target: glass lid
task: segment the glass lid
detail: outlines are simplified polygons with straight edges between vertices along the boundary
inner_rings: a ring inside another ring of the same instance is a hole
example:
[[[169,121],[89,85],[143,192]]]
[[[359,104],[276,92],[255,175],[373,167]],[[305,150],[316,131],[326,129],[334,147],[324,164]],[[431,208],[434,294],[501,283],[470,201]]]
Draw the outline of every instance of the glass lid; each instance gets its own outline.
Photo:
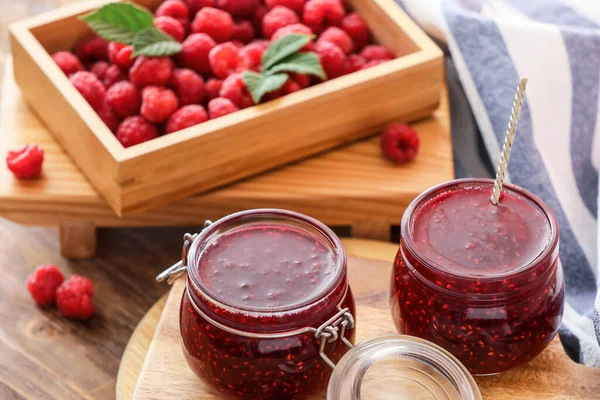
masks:
[[[452,355],[437,345],[416,337],[401,335],[394,335],[375,338],[361,342],[343,356],[335,368],[328,386],[327,400],[463,400],[481,400],[481,394],[473,378],[464,366]]]

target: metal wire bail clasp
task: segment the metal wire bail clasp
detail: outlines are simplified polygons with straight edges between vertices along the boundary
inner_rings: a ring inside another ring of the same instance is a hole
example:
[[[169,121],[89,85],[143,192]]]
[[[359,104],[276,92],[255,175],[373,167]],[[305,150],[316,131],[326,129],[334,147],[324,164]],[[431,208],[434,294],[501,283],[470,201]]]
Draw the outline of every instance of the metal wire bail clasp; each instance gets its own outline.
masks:
[[[349,308],[342,309],[331,318],[320,326],[315,332],[315,336],[320,342],[319,356],[333,369],[335,369],[335,365],[328,356],[324,352],[326,343],[333,343],[339,339],[350,349],[354,347],[350,341],[345,336],[346,330],[352,330],[355,326],[355,322]]]
[[[183,238],[184,242],[182,250],[182,255],[181,260],[165,270],[158,275],[155,279],[159,282],[167,281],[169,285],[174,284],[172,283],[187,272],[187,260],[189,249],[192,243],[199,234],[194,234],[186,233]],[[204,224],[204,229],[211,225],[213,223],[207,219]]]

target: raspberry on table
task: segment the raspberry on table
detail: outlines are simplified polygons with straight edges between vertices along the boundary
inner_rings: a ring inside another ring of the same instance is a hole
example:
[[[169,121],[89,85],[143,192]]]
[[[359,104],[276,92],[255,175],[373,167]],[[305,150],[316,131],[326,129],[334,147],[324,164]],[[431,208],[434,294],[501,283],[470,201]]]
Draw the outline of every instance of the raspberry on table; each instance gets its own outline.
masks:
[[[261,2],[260,0],[217,0],[218,7],[236,17],[249,17],[253,15],[256,11],[256,9],[260,6]]]
[[[132,57],[134,50],[133,46],[119,43],[115,42],[110,42],[108,45],[108,57],[111,63],[116,65],[125,71],[127,71],[131,68],[135,61]]]
[[[203,106],[195,104],[184,106],[171,115],[166,126],[166,133],[170,133],[185,129],[192,126],[203,123],[208,120],[208,116]]]
[[[360,54],[364,59],[368,61],[375,60],[389,60],[395,58],[394,54],[391,50],[384,46],[378,45],[368,45],[363,48]]]
[[[409,126],[405,124],[391,124],[384,129],[380,139],[380,146],[385,156],[392,161],[399,164],[405,163],[413,159],[417,154],[419,147],[419,138],[416,132]]]
[[[247,45],[240,49],[238,53],[237,66],[238,71],[241,72],[247,70],[252,70],[257,72],[261,72],[262,62],[262,58],[265,51],[265,48],[263,44],[259,42],[255,42]]]
[[[208,109],[209,115],[211,120],[217,118],[227,115],[239,110],[237,106],[230,100],[226,98],[218,97],[211,100],[208,104]]]
[[[96,111],[98,115],[111,132],[116,133],[118,127],[120,122],[119,118],[113,110],[108,104],[108,102],[104,102],[106,104]]]
[[[190,16],[190,12],[188,7],[186,3],[180,0],[166,0],[156,9],[155,16],[158,17],[167,16],[173,18],[179,22],[185,30],[189,26]]]
[[[364,65],[363,64],[360,68],[360,70],[363,70],[379,65],[391,60],[392,59],[377,59],[366,62]]]
[[[290,9],[300,16],[302,15],[306,1],[307,0],[265,0],[265,3],[268,9],[271,9],[277,6],[282,6]]]
[[[56,295],[57,289],[64,281],[64,277],[56,265],[49,264],[40,266],[27,278],[27,289],[35,302],[41,306],[50,306],[54,304],[56,300]]]
[[[251,42],[255,38],[255,34],[254,25],[249,21],[245,20],[234,24],[232,36],[232,41],[238,41],[247,44]]]
[[[216,0],[184,0],[188,6],[190,13],[190,15],[195,15],[201,8],[208,7],[215,7],[216,5]]]
[[[9,150],[6,157],[6,163],[7,167],[17,179],[29,179],[38,177],[41,173],[44,156],[44,151],[38,144],[26,144],[14,150]]]
[[[241,74],[239,73],[235,73],[230,75],[224,80],[218,96],[231,100],[238,108],[243,109],[254,105],[252,98],[246,87]]]
[[[100,108],[104,103],[106,95],[106,90],[103,84],[93,73],[86,71],[81,71],[72,75],[69,79],[73,85],[82,95],[89,104],[95,109]]]
[[[141,56],[136,59],[134,64],[129,71],[129,78],[131,82],[139,88],[150,85],[166,85],[170,80],[174,64],[172,60],[168,57],[151,57]]]
[[[345,15],[345,11],[343,3],[339,0],[310,0],[304,5],[303,19],[303,23],[309,27],[315,33],[320,33],[328,26],[339,26],[341,23]]]
[[[75,48],[75,53],[78,57],[81,62],[85,64],[92,63],[96,61],[106,61],[108,58],[108,44],[103,38],[96,36],[82,40],[78,43]]]
[[[70,279],[60,285],[56,291],[56,301],[57,307],[63,316],[82,319],[87,319],[92,317],[95,311],[92,299],[93,293],[93,284],[91,280],[74,274]]]
[[[107,103],[117,115],[123,118],[133,115],[137,115],[140,111],[141,103],[141,96],[137,87],[130,82],[126,81],[122,81],[116,83],[107,90]]]
[[[142,98],[141,115],[148,121],[156,123],[160,123],[165,121],[178,109],[178,101],[177,97],[173,91],[159,86],[148,86],[142,90]]]
[[[204,82],[203,78],[191,69],[182,68],[174,70],[170,82],[170,86],[176,94],[179,100],[179,104],[183,106],[191,104],[198,104],[202,102],[204,97]]]
[[[219,78],[225,78],[236,71],[238,64],[238,55],[240,50],[237,46],[230,42],[226,42],[218,45],[211,50],[209,54],[209,60],[213,74]]]
[[[347,58],[347,73],[351,73],[360,70],[362,66],[364,66],[367,62],[363,57],[358,54],[350,54]]]
[[[271,39],[274,33],[281,28],[289,25],[296,24],[300,22],[298,17],[295,12],[286,7],[280,6],[276,6],[265,14],[262,23],[262,31],[264,35],[267,39]]]
[[[323,68],[326,74],[328,79],[333,79],[343,75],[346,73],[346,55],[340,47],[328,41],[319,41],[314,45],[314,50],[319,57]]]
[[[221,89],[223,82],[223,81],[218,79],[212,78],[210,78],[206,83],[204,86],[204,90],[205,98],[210,101],[211,100],[215,98],[219,97],[219,93]]]
[[[117,130],[116,136],[122,145],[126,148],[145,142],[158,137],[159,136],[157,127],[140,116],[129,116],[119,126]]]
[[[327,41],[337,45],[339,47],[347,54],[352,53],[354,49],[354,45],[352,40],[350,36],[346,32],[339,28],[334,26],[326,29],[319,37],[318,41]]]
[[[174,39],[179,42],[183,41],[185,37],[185,29],[178,20],[168,16],[161,16],[154,19],[155,26]]]
[[[370,32],[368,27],[366,23],[358,13],[350,13],[344,17],[341,24],[341,28],[352,38],[355,48],[359,50],[369,43],[370,39]]]
[[[109,88],[116,83],[127,79],[126,75],[118,66],[114,65],[110,65],[106,70],[104,75],[104,79],[102,81],[106,88]]]
[[[65,75],[69,76],[79,71],[84,71],[85,69],[79,60],[76,55],[68,51],[60,51],[53,54],[52,57],[53,60],[62,71]]]
[[[232,38],[234,21],[229,13],[219,9],[210,7],[206,7],[201,9],[196,15],[191,25],[191,31],[194,33],[204,33],[208,35],[218,43],[229,41]]]
[[[177,56],[179,63],[184,67],[189,68],[205,76],[213,75],[209,60],[209,53],[217,44],[210,36],[204,33],[196,33],[188,36],[182,44],[182,50]]]
[[[300,23],[289,25],[280,28],[275,32],[271,38],[272,41],[280,40],[281,38],[290,34],[295,34],[314,35],[311,29],[305,25]],[[313,45],[313,41],[311,39],[308,44],[301,50],[308,51],[312,50]]]

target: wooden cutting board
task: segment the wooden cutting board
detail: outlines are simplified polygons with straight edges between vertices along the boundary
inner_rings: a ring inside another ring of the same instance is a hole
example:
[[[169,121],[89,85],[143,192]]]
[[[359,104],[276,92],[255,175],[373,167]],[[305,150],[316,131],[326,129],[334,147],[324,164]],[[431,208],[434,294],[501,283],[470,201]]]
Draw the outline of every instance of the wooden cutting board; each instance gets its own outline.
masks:
[[[132,337],[124,354],[117,384],[117,400],[133,399],[138,400],[196,399],[211,400],[223,400],[217,395],[210,391],[188,368],[181,351],[178,316],[179,304],[185,282],[181,278],[171,289],[160,317],[161,304],[154,308],[143,320]],[[476,379],[485,400],[596,399],[600,398],[600,370],[576,364],[567,357],[557,337],[542,354],[525,366],[492,377],[480,377]],[[392,261],[398,246],[386,243],[352,239],[343,240],[349,256],[349,275],[357,305],[357,341],[377,336],[395,333],[387,302]],[[151,343],[148,338],[155,329]]]

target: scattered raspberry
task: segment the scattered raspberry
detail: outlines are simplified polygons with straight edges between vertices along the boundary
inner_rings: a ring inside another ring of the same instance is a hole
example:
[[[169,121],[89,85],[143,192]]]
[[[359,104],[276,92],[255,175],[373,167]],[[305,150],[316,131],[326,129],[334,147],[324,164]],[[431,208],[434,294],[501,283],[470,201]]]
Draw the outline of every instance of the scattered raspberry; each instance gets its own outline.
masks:
[[[211,78],[206,83],[204,87],[204,91],[206,99],[211,100],[215,98],[219,97],[219,93],[221,89],[223,82],[222,80]]]
[[[359,50],[369,43],[370,39],[370,32],[368,27],[366,23],[358,13],[350,13],[342,20],[341,27],[352,39],[354,43],[355,48]]]
[[[364,59],[368,61],[375,60],[387,60],[395,58],[395,56],[393,52],[384,46],[378,45],[369,45],[364,47],[360,54]]]
[[[225,78],[236,71],[238,63],[238,54],[240,50],[237,46],[230,42],[226,42],[218,45],[211,50],[209,54],[209,59],[212,71],[218,78]]]
[[[234,41],[238,41],[242,43],[247,44],[254,40],[255,36],[254,25],[249,21],[245,20],[235,24],[233,28],[232,39]]]
[[[200,74],[207,76],[212,75],[212,71],[209,60],[209,52],[216,46],[216,42],[208,35],[204,33],[190,34],[182,44],[182,50],[178,55],[178,59],[180,64],[185,67],[193,70]]]
[[[155,13],[156,17],[160,17],[167,16],[173,18],[179,22],[185,30],[189,26],[190,16],[189,10],[187,4],[180,0],[166,0],[158,7]]]
[[[181,108],[171,115],[167,123],[166,129],[166,133],[170,133],[185,129],[192,126],[203,123],[209,119],[203,106],[194,104],[195,105],[187,105]]]
[[[100,61],[93,63],[90,68],[90,72],[97,76],[100,81],[103,81],[106,73],[106,71],[110,65],[108,62],[103,61]]]
[[[69,78],[71,82],[82,95],[89,104],[95,109],[100,108],[104,103],[106,95],[106,90],[103,84],[93,73],[85,71],[81,71],[74,74]]]
[[[302,15],[306,1],[307,0],[265,0],[265,3],[268,9],[272,9],[277,6],[282,6],[290,9],[300,16]]]
[[[264,18],[268,11],[267,7],[263,6],[259,6],[256,11],[252,19],[255,27],[256,32],[262,32],[262,22]]]
[[[77,56],[70,52],[66,51],[60,51],[52,55],[52,58],[57,65],[63,72],[65,75],[69,76],[79,71],[83,71],[85,69],[77,57]]]
[[[127,81],[123,81],[116,83],[107,90],[107,103],[114,111],[118,115],[123,118],[140,113],[141,98],[139,91],[133,84]]]
[[[248,17],[253,16],[262,1],[258,0],[217,0],[218,6],[225,11],[229,13],[235,17]]]
[[[170,36],[174,39],[179,42],[183,42],[185,35],[185,29],[178,20],[168,16],[155,17],[154,22],[157,28],[158,28]]]
[[[215,7],[217,1],[213,0],[185,0],[185,1],[188,6],[190,13],[190,15],[195,15],[201,8],[208,7]]]
[[[127,118],[119,125],[116,135],[121,144],[126,148],[136,145],[158,137],[158,132],[155,126],[145,120],[140,116],[132,116]]]
[[[78,57],[82,63],[88,64],[97,61],[106,61],[108,58],[108,44],[103,38],[95,36],[81,41],[76,45],[75,49],[75,53]]]
[[[240,73],[236,73],[227,77],[223,82],[219,95],[232,101],[240,109],[246,108],[255,105],[247,89]]]
[[[178,101],[177,97],[173,91],[162,87],[154,86],[147,86],[142,92],[142,98],[141,115],[148,121],[156,123],[160,123],[165,121],[178,109]]]
[[[24,145],[17,149],[8,151],[6,158],[7,167],[14,175],[17,179],[28,179],[37,177],[41,174],[43,159],[44,161],[44,154],[43,150],[39,145],[33,144],[27,144],[29,145]]]
[[[303,19],[303,23],[309,27],[314,32],[318,34],[324,30],[326,26],[339,26],[344,18],[345,14],[343,3],[339,0],[310,0],[304,5]]]
[[[347,73],[351,73],[360,70],[362,66],[366,64],[367,61],[361,56],[357,54],[350,54],[347,59]]]
[[[91,280],[74,274],[69,280],[61,284],[56,291],[56,302],[59,310],[63,316],[82,319],[89,319],[94,313],[94,305],[92,301],[93,291],[93,284]]]
[[[111,132],[115,133],[119,125],[120,121],[118,117],[113,110],[106,101],[105,103],[100,109],[96,110],[97,114],[109,129]]]
[[[237,106],[230,100],[222,97],[218,97],[211,100],[208,104],[208,108],[210,119],[218,118],[232,113],[239,110]]]
[[[238,71],[253,70],[257,72],[261,72],[262,57],[265,51],[265,48],[263,44],[259,42],[255,42],[247,45],[238,51],[238,56],[237,65]]]
[[[191,104],[198,104],[203,101],[204,93],[204,79],[192,70],[183,68],[174,70],[171,78],[170,85],[176,94],[179,100],[179,104],[183,106]]]
[[[372,60],[367,62],[359,68],[361,69],[359,70],[363,70],[379,65],[391,60],[392,59],[379,59],[375,60]]]
[[[153,57],[139,56],[129,71],[129,78],[131,82],[139,88],[150,85],[165,85],[169,82],[174,66],[172,60],[167,57]]]
[[[132,57],[134,50],[133,46],[129,45],[125,45],[120,43],[114,42],[110,42],[108,46],[108,56],[110,61],[117,66],[125,71],[127,71],[131,68],[135,61]]]
[[[323,68],[325,71],[329,80],[344,75],[346,72],[346,57],[343,51],[336,45],[327,41],[319,41],[314,45],[314,50],[319,57]]]
[[[334,26],[326,29],[319,37],[318,41],[327,41],[337,45],[339,47],[347,54],[352,53],[354,49],[354,45],[352,40],[350,36],[346,32],[339,28]]]
[[[262,23],[262,29],[263,33],[266,38],[270,39],[277,30],[281,28],[289,25],[296,24],[300,22],[298,17],[295,12],[285,7],[280,6],[276,6],[267,13],[264,17]]]
[[[380,144],[385,156],[392,161],[399,164],[405,163],[413,159],[417,154],[419,147],[419,138],[417,134],[412,128],[405,124],[391,124],[385,128],[381,136]]]
[[[234,23],[230,14],[222,10],[210,7],[207,7],[200,10],[196,15],[192,23],[191,28],[192,32],[197,33],[204,33],[208,35],[218,43],[229,41],[233,34],[233,27]]]
[[[64,277],[56,265],[49,264],[40,266],[31,274],[27,280],[27,289],[36,303],[41,306],[50,306],[54,304],[56,300],[56,294],[57,288],[64,282]]]
[[[285,26],[280,28],[275,32],[271,38],[272,41],[275,41],[281,38],[290,34],[296,34],[313,35],[312,29],[303,24],[299,23]],[[313,46],[313,42],[312,40],[301,50],[308,51],[312,50]]]
[[[104,78],[102,81],[106,88],[109,88],[116,83],[127,79],[126,75],[118,66],[114,65],[110,65],[105,72]]]

